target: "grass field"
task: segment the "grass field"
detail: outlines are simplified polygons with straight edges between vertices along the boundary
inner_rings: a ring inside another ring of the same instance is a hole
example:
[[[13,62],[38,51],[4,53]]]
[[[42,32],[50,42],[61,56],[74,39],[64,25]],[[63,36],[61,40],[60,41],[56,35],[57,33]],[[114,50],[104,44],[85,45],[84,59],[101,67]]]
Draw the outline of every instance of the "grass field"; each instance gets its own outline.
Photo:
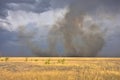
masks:
[[[25,58],[22,57],[16,58],[1,57],[0,60],[0,80],[120,80],[120,58],[50,58],[31,58],[33,57]]]

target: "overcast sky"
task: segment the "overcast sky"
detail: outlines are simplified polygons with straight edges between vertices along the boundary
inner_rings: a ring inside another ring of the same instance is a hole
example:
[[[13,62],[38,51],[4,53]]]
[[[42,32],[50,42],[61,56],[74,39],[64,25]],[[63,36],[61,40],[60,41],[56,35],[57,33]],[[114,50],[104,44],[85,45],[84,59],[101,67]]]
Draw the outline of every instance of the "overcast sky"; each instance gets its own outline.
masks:
[[[105,33],[104,40],[105,38],[105,43],[101,50],[99,52],[97,56],[104,57],[120,57],[120,11],[120,0],[0,0],[0,56],[38,56],[31,52],[31,49],[25,44],[26,42],[22,40],[20,33],[20,26],[24,26],[25,28],[25,32],[31,34],[31,32],[36,34],[32,39],[36,45],[43,49],[43,50],[47,48],[47,44],[48,45],[46,40],[48,33],[49,29],[51,29],[52,25],[55,24],[58,19],[62,19],[67,12],[70,5],[72,6],[76,5],[75,8],[76,9],[84,11],[86,13],[90,16],[90,17],[89,21],[94,20],[101,28]],[[63,49],[61,48],[62,49],[58,49],[58,51],[62,52]],[[27,35],[26,37],[31,37]]]

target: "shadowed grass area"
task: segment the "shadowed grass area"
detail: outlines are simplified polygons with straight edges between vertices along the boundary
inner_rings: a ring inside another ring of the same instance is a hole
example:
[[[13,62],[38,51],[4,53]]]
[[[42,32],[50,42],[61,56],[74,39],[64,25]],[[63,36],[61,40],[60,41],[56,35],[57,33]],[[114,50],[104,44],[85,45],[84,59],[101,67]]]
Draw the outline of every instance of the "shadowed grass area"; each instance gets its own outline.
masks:
[[[33,57],[25,58],[2,58],[4,57],[0,58],[0,80],[120,80],[120,59],[118,58],[31,58]],[[45,64],[48,63],[50,64]]]

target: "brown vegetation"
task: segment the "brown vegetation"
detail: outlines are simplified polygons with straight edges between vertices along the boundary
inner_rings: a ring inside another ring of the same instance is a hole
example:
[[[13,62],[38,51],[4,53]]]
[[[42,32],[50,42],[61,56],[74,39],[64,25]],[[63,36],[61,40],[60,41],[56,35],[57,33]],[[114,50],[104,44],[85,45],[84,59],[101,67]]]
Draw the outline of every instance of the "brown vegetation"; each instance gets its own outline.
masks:
[[[119,58],[9,58],[6,62],[6,58],[2,58],[4,57],[0,58],[0,80],[120,80],[120,60]],[[48,63],[50,64],[45,64]],[[25,60],[27,59],[27,61]]]

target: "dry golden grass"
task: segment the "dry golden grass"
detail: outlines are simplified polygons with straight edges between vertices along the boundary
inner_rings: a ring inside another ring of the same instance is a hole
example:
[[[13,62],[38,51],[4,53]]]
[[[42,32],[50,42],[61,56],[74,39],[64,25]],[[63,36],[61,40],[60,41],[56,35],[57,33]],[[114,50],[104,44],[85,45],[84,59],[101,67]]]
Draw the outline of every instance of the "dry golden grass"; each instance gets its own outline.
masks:
[[[0,60],[0,80],[120,80],[120,58],[47,58],[31,58],[33,57],[25,58],[7,58],[1,57]]]

